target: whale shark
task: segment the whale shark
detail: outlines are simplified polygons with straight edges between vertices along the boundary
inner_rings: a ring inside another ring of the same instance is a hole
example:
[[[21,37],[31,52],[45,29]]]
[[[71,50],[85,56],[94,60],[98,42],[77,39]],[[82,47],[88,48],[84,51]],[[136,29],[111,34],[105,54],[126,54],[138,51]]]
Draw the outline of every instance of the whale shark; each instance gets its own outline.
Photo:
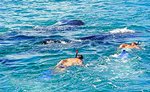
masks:
[[[66,30],[64,31],[71,30],[72,30],[79,27],[84,25],[85,23],[83,21],[79,20],[61,20],[57,22],[53,25],[45,27],[38,27],[38,26],[34,28],[34,30],[41,31],[63,31]]]

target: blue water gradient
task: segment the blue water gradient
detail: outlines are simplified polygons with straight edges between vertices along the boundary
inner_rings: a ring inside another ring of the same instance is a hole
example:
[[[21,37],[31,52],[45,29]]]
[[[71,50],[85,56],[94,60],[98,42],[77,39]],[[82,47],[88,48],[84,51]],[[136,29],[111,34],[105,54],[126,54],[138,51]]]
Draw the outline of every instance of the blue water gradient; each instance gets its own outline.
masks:
[[[150,40],[150,0],[0,0],[0,69],[0,92],[149,92],[150,90]],[[76,56],[75,55],[75,50],[78,49],[80,54],[84,55],[84,62],[85,66],[83,67],[76,66],[70,67],[62,73],[54,73],[52,71],[57,63],[62,59]],[[106,33],[115,30],[123,29],[125,28],[132,30],[140,34],[140,36],[133,37],[117,38],[113,37],[108,39],[100,40],[80,40],[79,38]],[[35,30],[36,27],[50,27],[54,24],[61,20],[67,20],[70,19],[76,19],[84,21],[85,25],[78,28],[73,28],[66,31],[63,25],[64,30],[59,31],[39,30]],[[121,52],[122,51],[116,48],[122,43],[129,43],[134,41],[140,41],[141,50],[134,49],[129,51],[129,58],[125,59],[114,58],[110,56]],[[61,40],[60,43],[55,43],[45,44],[41,43],[47,39],[54,40]]]

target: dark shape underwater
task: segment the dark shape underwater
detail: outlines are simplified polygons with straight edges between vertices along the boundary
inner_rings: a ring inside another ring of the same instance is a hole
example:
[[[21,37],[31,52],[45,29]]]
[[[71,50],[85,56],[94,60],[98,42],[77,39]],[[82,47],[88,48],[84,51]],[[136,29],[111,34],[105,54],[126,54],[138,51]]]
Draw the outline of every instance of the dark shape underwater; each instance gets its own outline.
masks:
[[[83,21],[79,20],[63,20],[59,21],[53,25],[52,26],[42,27],[35,27],[34,29],[38,31],[43,31],[41,30],[46,31],[69,31],[77,28],[85,24]]]

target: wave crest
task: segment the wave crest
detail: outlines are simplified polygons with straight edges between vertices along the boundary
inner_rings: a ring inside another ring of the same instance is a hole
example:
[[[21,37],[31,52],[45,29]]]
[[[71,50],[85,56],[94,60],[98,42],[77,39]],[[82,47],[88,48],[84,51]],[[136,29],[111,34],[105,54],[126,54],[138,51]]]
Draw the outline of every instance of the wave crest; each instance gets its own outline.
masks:
[[[123,33],[136,33],[134,32],[136,31],[125,28],[121,28],[119,29],[115,29],[109,32],[112,34]]]

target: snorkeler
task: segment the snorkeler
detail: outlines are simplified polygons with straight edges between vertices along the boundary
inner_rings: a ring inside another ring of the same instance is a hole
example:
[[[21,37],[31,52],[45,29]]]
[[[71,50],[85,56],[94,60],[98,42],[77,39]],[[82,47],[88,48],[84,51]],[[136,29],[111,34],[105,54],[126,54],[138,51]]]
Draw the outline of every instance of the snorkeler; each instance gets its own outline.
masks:
[[[78,55],[78,51],[76,51],[76,55],[75,58],[70,58],[62,60],[56,65],[55,70],[58,71],[63,71],[68,67],[76,65],[78,65],[82,66],[83,65],[83,61],[81,60],[83,60],[83,56],[82,55]]]
[[[121,48],[125,48],[132,49],[136,48],[137,49],[141,49],[138,45],[138,43],[134,42],[130,43],[132,44],[122,44],[118,47]]]

